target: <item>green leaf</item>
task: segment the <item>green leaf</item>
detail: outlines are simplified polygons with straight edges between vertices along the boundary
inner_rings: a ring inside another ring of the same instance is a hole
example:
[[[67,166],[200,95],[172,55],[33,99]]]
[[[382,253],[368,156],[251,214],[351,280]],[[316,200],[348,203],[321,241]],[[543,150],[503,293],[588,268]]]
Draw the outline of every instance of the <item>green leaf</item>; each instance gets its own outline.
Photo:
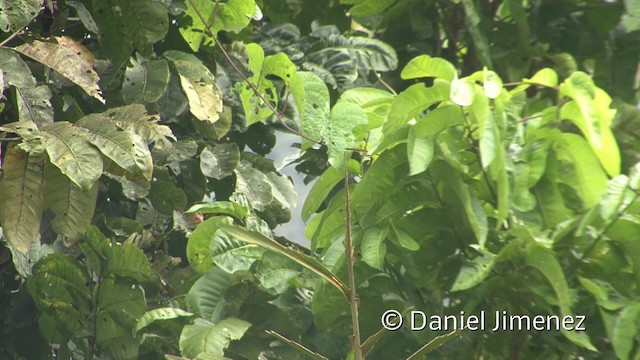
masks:
[[[248,209],[245,207],[235,202],[225,201],[215,201],[207,203],[196,204],[189,208],[186,213],[218,214],[228,215],[240,220],[244,219],[248,214]]]
[[[229,237],[225,232],[220,230],[221,226],[231,224],[232,222],[231,218],[224,216],[215,216],[198,225],[189,238],[187,245],[187,258],[192,267],[197,271],[201,273],[208,271],[215,265],[229,273],[233,273],[239,270],[248,270],[255,261],[262,254],[263,250],[254,245],[248,245],[245,243]]]
[[[346,286],[337,276],[327,269],[319,262],[315,259],[300,252],[284,246],[275,241],[264,236],[233,225],[222,225],[221,228],[224,232],[238,240],[259,246],[287,257],[320,276],[337,288],[346,298],[348,298]]]
[[[310,72],[298,72],[295,80],[290,87],[295,100],[298,110],[301,115],[303,133],[312,139],[319,140],[323,139],[323,130],[329,126],[330,102],[329,92],[324,82],[316,75]],[[312,144],[310,141],[303,139],[301,150],[307,150]]]
[[[93,7],[94,19],[99,29],[98,38],[107,56],[118,66],[128,60],[133,49],[145,55],[152,55],[152,44],[163,39],[169,30],[169,21],[166,8],[163,3],[155,1],[120,0],[107,1],[93,0]]]
[[[565,133],[562,137],[559,147],[558,155],[559,159],[567,160],[574,169],[574,174],[561,175],[564,179],[571,178],[574,182],[570,183],[578,192],[587,207],[594,205],[606,191],[607,187],[607,178],[600,164],[590,148],[583,138],[575,134]]]
[[[51,225],[54,231],[65,236],[65,244],[69,246],[75,243],[86,231],[87,227],[90,223],[94,213],[99,188],[97,183],[92,186],[89,190],[85,191],[60,172],[58,168],[48,163],[45,169],[45,202],[55,215],[55,218],[51,221]]]
[[[384,126],[384,132],[388,134],[392,133],[396,130],[409,122],[412,118],[416,118],[423,112],[434,104],[449,99],[451,89],[449,81],[436,79],[433,86],[428,88],[423,83],[415,84],[398,94],[393,103],[390,111],[388,120]]]
[[[174,182],[168,178],[157,178],[151,182],[151,186],[148,198],[152,203],[154,208],[160,212],[166,214],[172,214],[174,210],[182,211],[186,208],[187,202],[187,198],[185,193],[182,188],[178,187]]]
[[[203,83],[213,85],[215,84],[214,76],[209,69],[199,58],[192,54],[187,53],[175,50],[167,50],[161,55],[173,63],[179,75],[187,78],[191,83]]]
[[[114,279],[110,278],[101,280],[97,294],[97,300],[95,338],[98,347],[109,354],[115,360],[123,360],[136,359],[138,355],[138,340],[132,334],[137,322],[146,311],[146,303],[142,288],[134,282],[128,279]]]
[[[234,318],[227,318],[215,324],[203,319],[196,319],[194,324],[185,326],[180,336],[179,344],[181,353],[184,356],[191,358],[198,356],[200,353],[205,352],[220,356],[224,355],[224,350],[228,347],[231,340],[239,340],[249,328],[251,324],[245,321]]]
[[[96,182],[102,174],[103,166],[102,157],[99,151],[87,142],[88,130],[83,128],[74,126],[66,122],[56,122],[46,125],[43,129],[43,135],[44,139],[43,144],[49,156],[51,163],[56,166],[77,185],[84,190],[89,190]]]
[[[569,97],[574,100],[562,106],[560,113],[561,117],[569,119],[578,127],[587,139],[593,151],[606,171],[611,177],[620,174],[620,154],[618,146],[610,127],[615,115],[615,110],[610,108],[611,99],[607,93],[594,85],[593,81],[587,74],[580,72],[575,72],[560,85],[560,94]]]
[[[347,102],[338,101],[332,108],[328,128],[323,128],[322,137],[325,141],[328,148],[329,162],[332,166],[341,169],[345,163],[344,156],[344,152],[355,145],[356,139],[354,133],[356,128],[367,123],[368,118],[365,112],[357,105]]]
[[[502,79],[494,72],[490,71],[485,68],[482,73],[483,73],[483,85],[484,91],[487,97],[491,99],[494,99],[500,95],[502,91],[503,85]]]
[[[539,270],[547,279],[553,288],[556,295],[562,316],[571,316],[571,299],[568,286],[564,274],[560,265],[552,252],[546,248],[531,241],[526,248],[526,258],[527,264]],[[561,329],[563,335],[574,343],[578,345],[593,351],[597,351],[588,338],[587,334],[580,332],[572,331],[568,331]]]
[[[616,319],[615,324],[612,328],[611,341],[613,347],[616,354],[619,359],[630,359],[631,352],[634,348],[635,338],[634,334],[636,334],[638,330],[637,322],[640,317],[640,303],[634,303],[622,309]]]
[[[78,263],[69,257],[61,254],[50,254],[36,263],[33,268],[32,276],[27,283],[28,290],[40,313],[38,321],[41,333],[44,338],[53,343],[64,343],[84,327],[90,312],[90,295],[85,285],[88,279],[86,273]]]
[[[36,86],[36,79],[31,75],[31,71],[27,65],[16,52],[8,48],[0,47],[0,70],[2,73],[4,82],[0,86],[4,90],[5,84],[15,86],[21,88],[32,88]]]
[[[82,88],[87,94],[104,103],[105,101],[101,94],[101,91],[98,83],[100,79],[97,74],[93,69],[95,60],[92,54],[82,45],[67,37],[55,37],[56,42],[47,42],[35,40],[31,43],[26,43],[15,48],[15,50],[56,71],[66,78]]]
[[[433,58],[428,55],[420,55],[410,60],[401,72],[401,78],[406,80],[427,77],[440,78],[451,82],[458,76],[455,67],[447,61],[441,58]]]
[[[556,87],[558,84],[558,76],[554,69],[548,68],[544,68],[535,73],[534,76],[529,79],[524,79],[524,82],[527,83],[539,85],[549,87]]]
[[[53,122],[54,112],[50,101],[51,97],[51,92],[48,86],[43,85],[33,88],[24,88],[16,87],[16,99],[18,112],[20,121],[25,121],[32,122],[39,125]]]
[[[214,322],[220,321],[226,306],[228,306],[224,299],[225,292],[231,284],[231,275],[218,267],[215,267],[206,273],[193,284],[186,297],[186,302],[188,310],[207,320]]]
[[[394,71],[397,67],[398,61],[395,49],[386,43],[377,39],[360,36],[347,37],[339,35],[333,35],[326,38],[327,51],[334,52],[344,50],[356,61],[357,70],[366,71],[372,70],[381,72]],[[321,51],[311,54],[311,58],[323,53],[322,49]],[[376,1],[380,3],[384,1]]]
[[[303,206],[302,213],[302,219],[307,221],[310,217],[321,205],[327,198],[330,193],[337,184],[344,179],[344,174],[335,167],[329,167],[316,181],[308,193]]]
[[[106,121],[102,118],[90,115],[82,118],[77,121],[76,125],[88,130],[88,140],[92,144],[102,153],[120,167],[135,176],[143,176],[146,180],[150,180],[153,172],[153,164],[150,152],[148,147],[144,140],[139,136],[128,131],[120,131],[113,122]]]
[[[166,60],[157,60],[140,63],[134,59],[131,59],[132,67],[127,67],[125,73],[125,79],[122,85],[122,93],[124,101],[129,104],[134,103],[154,103],[160,98],[167,88],[170,76],[169,69]]]
[[[130,243],[121,244],[116,242],[110,242],[104,241],[101,245],[101,254],[104,260],[101,274],[103,278],[111,277],[114,278],[128,278],[139,282],[151,280],[154,276],[149,262],[146,256],[142,250],[136,246]]]
[[[407,157],[409,161],[409,169],[410,167],[409,175],[412,176],[423,172],[427,169],[433,158],[434,152],[434,142],[433,138],[427,137],[423,138],[416,135],[415,127],[414,126],[409,129],[409,136],[407,140]]]
[[[169,307],[163,307],[150,310],[143,314],[138,321],[134,330],[134,334],[154,323],[154,322],[174,319],[182,317],[190,317],[194,315],[194,314],[186,311],[179,308]]]
[[[197,52],[202,44],[209,44],[213,42],[211,35],[216,36],[220,30],[238,32],[248,26],[256,11],[256,4],[254,0],[230,0],[225,3],[216,3],[205,0],[186,0],[187,9],[183,15],[190,17],[191,21],[185,26],[183,26],[179,29],[181,34],[193,51]]]
[[[384,242],[388,233],[388,228],[384,228],[377,226],[372,226],[365,230],[362,236],[361,248],[362,260],[370,266],[381,271],[383,268],[387,248]]]
[[[42,7],[39,1],[7,0],[0,0],[0,20],[0,29],[4,32],[11,32],[16,31],[28,25],[31,21],[37,17],[40,12]]]
[[[239,92],[246,120],[246,125],[248,126],[264,119],[273,114],[272,111],[260,96],[277,106],[277,91],[271,81],[265,78],[266,74],[264,73],[265,61],[264,50],[257,44],[251,43],[246,46],[246,52],[249,59],[249,68],[252,73],[247,82],[237,83],[236,88]]]
[[[32,242],[38,241],[40,225],[44,208],[44,186],[43,171],[44,159],[41,155],[35,154],[30,155],[22,151],[14,143],[9,145],[4,155],[3,168],[3,177],[0,183],[0,223],[13,252],[27,253]]]
[[[277,211],[281,210],[287,222],[291,209],[296,206],[297,196],[291,182],[288,178],[273,172],[265,173],[256,169],[247,160],[242,160],[234,171],[236,175],[236,192],[244,194],[250,202],[253,208],[259,211],[265,211],[270,210]]]
[[[443,104],[438,107],[417,120],[416,123],[413,127],[413,131],[416,137],[421,138],[435,137],[440,133],[452,126],[463,124],[464,120],[463,113],[458,106],[450,104]]]
[[[481,255],[471,260],[465,260],[451,289],[451,291],[461,291],[471,289],[486,279],[499,257],[487,251],[483,251]]]
[[[238,166],[240,159],[240,154],[236,144],[231,143],[229,144],[219,144],[213,147],[207,146],[200,155],[200,168],[203,174],[206,176],[220,180],[232,174],[234,169]]]
[[[377,15],[382,12],[394,3],[394,0],[363,0],[357,2],[357,4],[350,8],[348,12],[349,16],[360,17],[365,17]],[[343,0],[341,3],[345,3]]]
[[[415,241],[411,235],[401,229],[397,229],[393,222],[389,222],[392,230],[392,234],[401,247],[410,251],[416,251],[420,249],[420,245]]]

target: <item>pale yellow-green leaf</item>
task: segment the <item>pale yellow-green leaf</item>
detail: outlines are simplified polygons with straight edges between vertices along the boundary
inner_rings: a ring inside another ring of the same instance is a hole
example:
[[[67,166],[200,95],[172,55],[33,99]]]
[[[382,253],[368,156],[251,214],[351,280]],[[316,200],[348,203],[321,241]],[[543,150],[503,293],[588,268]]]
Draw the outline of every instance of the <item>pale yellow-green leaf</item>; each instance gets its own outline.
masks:
[[[193,83],[186,77],[180,75],[180,79],[182,87],[188,99],[190,112],[199,120],[214,123],[220,118],[220,113],[223,109],[222,99],[222,95],[215,85],[199,82]]]

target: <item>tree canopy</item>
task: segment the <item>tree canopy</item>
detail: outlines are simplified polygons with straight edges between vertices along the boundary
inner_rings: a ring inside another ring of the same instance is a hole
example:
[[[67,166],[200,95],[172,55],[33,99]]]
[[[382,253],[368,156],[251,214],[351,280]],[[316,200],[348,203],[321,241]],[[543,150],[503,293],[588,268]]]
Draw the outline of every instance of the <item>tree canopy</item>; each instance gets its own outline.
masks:
[[[639,359],[640,351],[640,114],[638,103],[640,40],[640,0],[7,0],[0,0],[0,358],[13,359],[459,359]],[[309,193],[296,194],[292,181],[269,157],[279,131],[297,135],[286,164],[300,173]],[[305,231],[287,239],[273,232],[297,211],[305,222]]]

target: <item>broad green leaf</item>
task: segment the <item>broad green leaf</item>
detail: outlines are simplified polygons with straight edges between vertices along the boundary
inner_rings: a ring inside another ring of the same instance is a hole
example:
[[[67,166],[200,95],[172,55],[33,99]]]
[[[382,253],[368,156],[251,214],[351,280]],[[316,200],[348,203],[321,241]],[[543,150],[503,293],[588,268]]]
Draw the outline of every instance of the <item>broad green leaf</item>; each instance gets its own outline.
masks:
[[[395,70],[398,64],[398,61],[395,49],[387,43],[374,38],[359,36],[348,37],[339,35],[332,35],[325,38],[327,48],[326,50],[334,52],[339,51],[346,51],[355,61],[358,70],[365,71],[373,70],[383,72]],[[310,55],[317,55],[323,52],[321,51]]]
[[[133,48],[144,55],[152,55],[152,44],[165,38],[169,28],[169,21],[166,8],[163,3],[155,1],[120,0],[107,1],[93,0],[93,7],[94,19],[99,29],[98,38],[107,55],[118,67],[130,58]]]
[[[343,101],[353,103],[361,107],[368,117],[368,124],[365,130],[371,130],[379,127],[383,125],[390,111],[394,99],[394,95],[386,91],[374,88],[361,87],[347,90],[340,97],[340,101]]]
[[[563,271],[558,261],[554,256],[553,252],[534,242],[530,242],[526,248],[526,258],[527,264],[535,268],[542,273],[554,289],[558,302],[562,316],[571,316],[571,305],[572,303],[568,285],[565,278]],[[568,331],[562,329],[561,331],[566,338],[578,345],[593,351],[597,351],[590,341],[588,335],[582,332]]]
[[[569,97],[574,100],[562,106],[560,113],[561,117],[571,120],[581,131],[587,139],[592,149],[609,175],[614,177],[620,173],[620,153],[617,144],[610,127],[616,112],[610,108],[611,99],[607,93],[594,85],[593,81],[586,73],[577,72],[560,85],[560,94]]]
[[[406,80],[427,77],[441,78],[450,82],[454,80],[457,75],[455,67],[447,61],[441,58],[433,58],[428,55],[420,55],[410,60],[402,71],[401,74],[401,78]]]
[[[464,120],[463,113],[459,107],[451,104],[444,104],[429,112],[421,118],[417,119],[416,124],[412,127],[416,137],[423,138],[434,137],[443,131],[452,126],[463,124]]]
[[[451,291],[461,291],[470,289],[474,287],[484,280],[489,275],[498,258],[499,257],[487,251],[483,251],[482,254],[473,259],[464,261],[461,268],[451,289]]]
[[[33,88],[24,88],[16,87],[15,92],[18,112],[20,121],[28,121],[39,125],[53,122],[54,112],[50,101],[51,97],[51,92],[48,86],[43,85]]]
[[[249,328],[251,324],[245,321],[234,318],[228,318],[215,323],[202,319],[196,319],[194,324],[185,326],[182,331],[179,342],[181,354],[186,357],[193,358],[204,352],[222,356],[232,340],[239,340]]]
[[[476,94],[475,88],[475,84],[471,81],[467,79],[454,79],[451,83],[451,90],[450,95],[451,101],[460,106],[470,106],[473,102],[473,100]]]
[[[267,330],[266,332],[294,349],[299,353],[306,356],[307,358],[315,360],[327,360],[329,359],[317,353],[310,350],[297,342],[291,340],[276,332],[271,330]]]
[[[635,344],[635,335],[638,330],[638,320],[640,317],[640,303],[634,303],[622,309],[616,319],[615,324],[612,328],[611,341],[613,347],[616,354],[619,359],[629,359]]]
[[[55,216],[51,223],[53,230],[65,236],[65,244],[69,246],[75,243],[86,231],[87,227],[90,223],[94,213],[99,188],[97,183],[92,186],[89,190],[85,191],[60,172],[58,168],[48,163],[45,169],[45,200],[47,207],[51,209]]]
[[[198,226],[191,235],[187,244],[187,257],[192,267],[199,272],[205,272],[212,268],[214,265],[229,273],[233,273],[240,270],[248,270],[256,260],[260,258],[264,250],[252,244],[246,244],[230,237],[220,229],[221,226],[231,224],[232,220],[228,217],[224,216],[217,216],[211,218],[200,224]]]
[[[420,245],[415,241],[411,235],[401,229],[397,229],[397,227],[391,222],[390,224],[393,236],[398,243],[401,247],[410,251],[416,251],[420,249]]]
[[[151,280],[154,275],[149,262],[146,256],[142,250],[136,246],[130,243],[121,244],[116,242],[110,242],[104,241],[101,245],[101,253],[104,263],[102,268],[101,275],[105,278],[109,277],[114,278],[128,278],[139,282]]]
[[[370,266],[381,271],[383,268],[387,248],[385,242],[388,232],[388,228],[384,228],[377,226],[372,226],[365,230],[362,236],[361,248],[362,260]]]
[[[86,29],[90,31],[95,34],[99,33],[99,30],[91,13],[83,3],[79,1],[72,0],[65,3],[73,7],[76,11],[80,20]]]
[[[88,130],[83,128],[74,126],[66,122],[56,122],[46,125],[43,129],[43,144],[49,156],[51,163],[56,166],[77,185],[84,190],[89,190],[96,182],[102,174],[103,166],[102,156],[98,150],[87,141]]]
[[[344,179],[344,174],[335,167],[329,167],[316,181],[307,195],[302,211],[302,219],[307,221],[315,211],[317,211],[321,204],[327,200],[327,197],[338,183]]]
[[[184,12],[184,16],[188,16],[191,21],[180,21],[186,24],[179,29],[181,34],[193,51],[197,52],[202,44],[211,44],[213,40],[211,36],[216,36],[220,30],[238,32],[248,26],[256,11],[256,4],[254,0],[231,0],[225,3],[215,3],[211,1],[203,0],[186,0],[185,3],[188,9]]]
[[[423,84],[414,84],[396,96],[390,111],[388,120],[384,126],[384,133],[391,133],[409,122],[412,118],[416,118],[427,109],[436,103],[449,99],[451,89],[449,81],[440,79],[436,79],[433,86],[428,88]]]
[[[412,176],[424,172],[430,164],[434,154],[434,142],[433,138],[427,137],[418,137],[416,134],[415,127],[411,127],[409,131],[409,136],[407,140],[407,157],[409,161],[409,169],[410,167],[409,175]]]
[[[157,178],[151,181],[151,186],[148,198],[152,203],[154,208],[161,213],[168,214],[172,214],[174,210],[183,211],[187,205],[187,198],[184,190],[176,185],[169,177],[165,178]]]
[[[14,251],[11,254],[14,266],[19,275],[26,279],[32,275],[33,266],[41,259],[50,254],[54,253],[54,248],[47,244],[43,244],[39,241],[33,241],[30,246],[29,251],[25,253]],[[0,228],[0,238],[3,238],[2,230]]]
[[[82,329],[91,310],[90,295],[85,285],[88,280],[86,272],[76,261],[66,255],[58,254],[51,254],[34,264],[31,278],[27,281],[27,288],[36,305],[40,312],[38,321],[42,336],[50,342],[66,342],[78,331]]]
[[[14,49],[23,54],[56,71],[66,78],[82,88],[87,94],[104,103],[105,101],[101,94],[101,91],[98,83],[100,79],[97,74],[93,69],[95,59],[92,54],[82,45],[67,37],[55,37],[56,42],[47,42],[35,40],[31,43],[23,44]]]
[[[291,182],[288,178],[273,172],[264,173],[256,169],[247,160],[242,160],[234,171],[236,175],[236,193],[241,193],[245,195],[251,203],[252,207],[259,211],[270,212],[275,216],[277,220],[288,221],[290,214],[290,210],[296,205],[297,197],[296,193]]]
[[[363,0],[358,2],[348,10],[348,15],[356,17],[367,17],[377,15],[382,12],[395,2],[392,0]],[[341,3],[352,3],[354,2],[349,2],[341,1]]]
[[[0,47],[0,71],[2,72],[4,83],[0,84],[0,88],[4,89],[5,84],[15,86],[21,88],[32,88],[36,86],[35,78],[31,75],[31,71],[27,65],[16,52],[8,48]]]
[[[527,83],[545,86],[548,87],[556,87],[558,84],[558,76],[554,69],[548,68],[544,68],[535,73],[534,76],[529,79],[524,79],[524,82]]]
[[[611,239],[620,244],[621,244],[632,263],[634,274],[636,281],[640,281],[640,242],[638,239],[637,235],[640,230],[640,222],[634,219],[628,218],[623,218],[613,223],[606,233]]]
[[[45,159],[41,155],[35,154],[30,155],[19,149],[17,145],[10,143],[4,155],[3,168],[3,177],[0,183],[0,222],[7,240],[14,252],[27,253],[32,242],[39,241],[40,224],[44,207],[44,189],[43,168]]]
[[[579,194],[587,207],[594,205],[606,191],[607,187],[607,178],[600,164],[587,143],[583,138],[575,134],[565,133],[562,137],[558,154],[559,159],[567,160],[574,170],[574,174],[560,174],[564,178],[571,178],[570,182]],[[574,175],[570,177],[564,175]]]
[[[228,306],[224,299],[225,292],[231,284],[231,275],[218,267],[215,267],[206,273],[193,284],[186,297],[186,304],[188,310],[209,321],[216,322],[220,321],[226,306]]]
[[[323,128],[323,138],[328,148],[329,162],[332,166],[341,169],[345,163],[344,156],[344,152],[349,148],[355,146],[356,139],[354,133],[356,127],[367,124],[368,118],[366,114],[359,106],[352,103],[338,101],[334,106],[331,111],[330,119],[328,128]]]
[[[323,129],[329,128],[330,102],[329,92],[324,82],[316,75],[310,72],[298,72],[295,79],[292,83],[291,88],[298,110],[301,115],[303,133],[313,139],[318,140],[323,139]],[[301,150],[306,150],[313,144],[309,141],[303,139]]]
[[[234,217],[235,219],[242,220],[248,215],[248,209],[245,207],[235,202],[229,201],[215,201],[207,203],[196,204],[189,208],[186,212],[187,213],[218,214],[228,215]]]
[[[266,118],[272,114],[272,110],[264,102],[262,98],[276,106],[278,98],[276,89],[271,81],[265,78],[266,74],[264,73],[265,61],[265,57],[264,50],[257,44],[251,43],[246,46],[246,52],[249,59],[248,64],[252,75],[248,78],[248,82],[239,82],[235,85],[238,92],[239,92],[246,120],[247,127]]]
[[[10,0],[0,0],[0,26],[0,30],[7,33],[16,31],[28,25],[32,20],[38,16],[42,8],[42,3],[38,1]]]
[[[182,88],[188,98],[190,112],[199,120],[214,123],[220,119],[220,114],[223,110],[222,95],[218,89],[213,85],[202,82],[197,83],[193,83],[187,78],[181,75],[180,78]]]
[[[166,60],[157,60],[140,63],[134,59],[131,59],[132,67],[127,67],[125,73],[125,79],[122,85],[122,93],[124,101],[129,104],[134,103],[154,103],[160,98],[167,88],[170,76],[169,69]]]
[[[148,147],[144,140],[139,136],[131,132],[119,130],[115,124],[97,116],[90,115],[82,118],[77,121],[76,125],[88,130],[88,139],[90,143],[97,147],[99,151],[120,167],[135,176],[141,176],[150,181],[153,170],[153,164],[150,152]]]
[[[125,360],[138,358],[138,340],[132,335],[138,321],[146,311],[146,303],[143,289],[134,282],[128,279],[117,279],[109,278],[103,280],[98,284],[96,318],[95,336],[95,340],[98,347],[109,354],[115,360]]]
[[[205,147],[200,155],[200,168],[203,174],[206,176],[220,180],[232,174],[234,169],[238,166],[240,159],[240,154],[237,145],[233,143],[227,144],[219,144],[213,147],[209,146]]]
[[[255,268],[255,275],[261,286],[265,289],[274,291],[276,294],[288,288],[289,281],[296,279],[301,282],[301,277],[300,267],[290,259],[279,254],[271,252],[265,252]]]
[[[182,317],[190,317],[194,315],[194,314],[186,311],[179,308],[169,307],[164,307],[147,311],[137,322],[136,326],[134,329],[134,333],[137,333],[141,330],[145,328],[153,323],[158,321],[162,321],[174,319]]]
[[[346,285],[334,274],[323,266],[319,261],[298,251],[286,247],[275,241],[264,236],[233,225],[222,225],[221,228],[224,232],[238,240],[259,246],[287,257],[320,276],[329,282],[339,290],[344,296],[348,298]]]

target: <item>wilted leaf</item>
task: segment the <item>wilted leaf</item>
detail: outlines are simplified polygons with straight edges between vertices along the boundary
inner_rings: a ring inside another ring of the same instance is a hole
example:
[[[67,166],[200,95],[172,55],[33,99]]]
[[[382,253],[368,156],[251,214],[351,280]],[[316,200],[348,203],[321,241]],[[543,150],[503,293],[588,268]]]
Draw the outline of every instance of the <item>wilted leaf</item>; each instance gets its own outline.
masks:
[[[220,117],[219,113],[223,111],[222,95],[215,85],[207,84],[203,82],[193,83],[187,78],[181,75],[180,78],[182,88],[188,99],[190,112],[199,120],[213,123],[217,121]]]
[[[105,101],[101,94],[100,88],[98,84],[99,80],[97,73],[93,70],[94,60],[92,57],[88,57],[89,52],[80,44],[68,38],[63,37],[59,38],[55,38],[57,42],[46,42],[38,40],[16,47],[15,50],[31,58],[56,71],[71,81],[79,86],[89,95],[104,103]]]

